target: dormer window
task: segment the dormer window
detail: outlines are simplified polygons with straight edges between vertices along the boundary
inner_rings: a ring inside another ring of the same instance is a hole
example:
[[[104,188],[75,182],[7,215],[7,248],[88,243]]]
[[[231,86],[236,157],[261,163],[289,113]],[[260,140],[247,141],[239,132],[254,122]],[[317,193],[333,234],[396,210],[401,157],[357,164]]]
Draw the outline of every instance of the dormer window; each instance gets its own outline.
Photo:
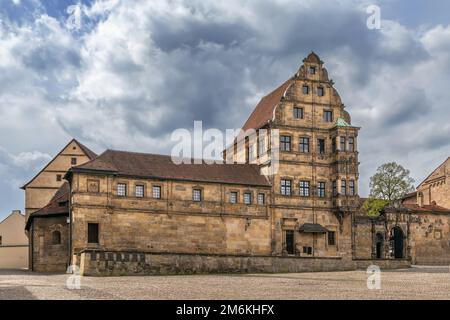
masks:
[[[310,66],[309,69],[309,74],[314,75],[316,72],[316,67],[312,66]]]

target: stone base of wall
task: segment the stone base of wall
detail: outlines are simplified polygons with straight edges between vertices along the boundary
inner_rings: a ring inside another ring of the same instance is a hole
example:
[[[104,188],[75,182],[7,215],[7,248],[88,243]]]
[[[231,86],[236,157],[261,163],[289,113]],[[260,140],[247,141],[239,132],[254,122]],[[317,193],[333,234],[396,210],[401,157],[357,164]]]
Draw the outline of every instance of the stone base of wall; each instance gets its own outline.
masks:
[[[352,261],[354,261],[356,270],[357,269],[367,269],[370,265],[374,265],[379,267],[381,269],[399,269],[410,268],[411,266],[411,261],[408,259],[375,259],[371,260],[361,259],[356,259]]]
[[[107,252],[99,251],[83,251],[75,261],[78,261],[81,275],[90,276],[148,275],[191,274],[222,273],[283,273],[306,272],[335,271],[355,270],[355,263],[350,259],[344,259],[339,257],[323,258],[295,257],[267,256],[212,255],[204,254],[158,253]]]

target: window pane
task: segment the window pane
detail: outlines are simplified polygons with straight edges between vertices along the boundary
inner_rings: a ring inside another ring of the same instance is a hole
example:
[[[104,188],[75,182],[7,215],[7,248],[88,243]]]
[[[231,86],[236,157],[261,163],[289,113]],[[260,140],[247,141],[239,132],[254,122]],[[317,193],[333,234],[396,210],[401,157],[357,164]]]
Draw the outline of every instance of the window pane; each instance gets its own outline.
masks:
[[[260,205],[264,205],[265,203],[265,195],[261,193],[259,193],[258,196],[258,204]]]
[[[346,195],[346,180],[342,179],[341,182],[341,193],[342,195]]]
[[[309,151],[309,138],[303,138],[305,137],[301,138],[300,139],[299,151],[303,153],[308,153]]]
[[[318,86],[317,91],[318,96],[324,96],[324,88],[320,87],[319,88]]]
[[[244,203],[247,204],[251,204],[251,193],[244,193]]]
[[[332,122],[333,120],[333,116],[332,111],[324,111],[323,118],[325,122]]]
[[[303,119],[303,108],[294,107],[293,117],[296,119]]]
[[[349,137],[348,140],[348,151],[349,151],[353,152],[354,150],[354,139],[353,137]]]
[[[319,182],[318,185],[317,193],[318,197],[325,197],[325,182]]]
[[[317,142],[317,152],[320,154],[324,154],[325,152],[325,140],[323,139],[318,139]]]
[[[201,201],[201,190],[199,189],[194,189],[193,192],[193,201]]]
[[[345,151],[346,149],[346,138],[344,137],[340,137],[340,151]]]
[[[290,196],[291,194],[291,181],[289,180],[281,180],[281,193],[282,195],[286,195]]]
[[[302,90],[303,94],[309,94],[309,86],[305,85],[302,87]]]
[[[144,186],[142,185],[136,185],[135,188],[135,196],[138,197],[144,197]]]
[[[126,184],[120,183],[118,183],[117,188],[117,195],[120,196],[126,196]]]
[[[292,230],[286,230],[285,233],[285,237],[286,253],[289,254],[295,254],[295,250],[294,235],[294,231]]]
[[[311,74],[315,74],[316,70],[316,68],[312,66],[310,67],[309,68],[309,73]]]
[[[281,151],[290,151],[291,149],[291,137],[289,136],[281,136],[280,139],[280,147]]]
[[[161,187],[159,186],[153,186],[152,191],[152,197],[158,199],[162,198],[161,197]]]
[[[230,195],[230,203],[235,204],[237,203],[237,192],[231,192]]]
[[[309,195],[309,181],[300,181],[299,185],[300,191],[299,189],[300,195],[300,196],[304,197],[308,197]]]
[[[328,245],[335,245],[336,241],[335,240],[335,232],[333,231],[329,231],[328,234]]]

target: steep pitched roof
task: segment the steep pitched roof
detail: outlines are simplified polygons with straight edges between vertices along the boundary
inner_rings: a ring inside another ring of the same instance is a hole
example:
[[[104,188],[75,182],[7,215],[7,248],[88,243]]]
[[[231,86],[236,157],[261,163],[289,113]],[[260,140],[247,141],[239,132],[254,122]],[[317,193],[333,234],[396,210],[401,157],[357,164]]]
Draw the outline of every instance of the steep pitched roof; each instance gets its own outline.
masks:
[[[258,166],[254,164],[207,164],[203,162],[202,164],[176,164],[172,161],[171,156],[111,150],[107,150],[95,159],[82,165],[72,167],[68,173],[68,177],[73,172],[105,172],[125,176],[144,178],[151,178],[205,182],[249,185],[260,186],[270,186],[269,182],[265,176],[261,174]]]
[[[293,78],[290,78],[277,88],[273,91],[261,99],[245,123],[242,128],[243,132],[249,129],[259,129],[267,123],[268,121],[273,119],[275,107],[277,106],[288,89],[294,81]]]
[[[419,184],[417,188],[418,188],[423,184],[431,177],[435,174],[439,173],[438,172],[447,162],[448,160],[450,163],[450,157],[449,157],[444,161],[434,170]]]
[[[51,161],[50,161],[31,179],[25,184],[21,187],[21,189],[25,189],[32,181],[44,171],[48,168],[48,167],[65,149],[73,142],[74,142],[79,146],[89,159],[94,159],[98,155],[77,140],[73,139],[63,147],[57,155],[53,157]]]
[[[69,207],[70,187],[69,183],[65,182],[58,190],[54,196],[47,205],[42,208],[41,209],[30,214],[26,223],[25,229],[28,230],[34,218],[39,217],[59,216],[64,215],[69,215]]]

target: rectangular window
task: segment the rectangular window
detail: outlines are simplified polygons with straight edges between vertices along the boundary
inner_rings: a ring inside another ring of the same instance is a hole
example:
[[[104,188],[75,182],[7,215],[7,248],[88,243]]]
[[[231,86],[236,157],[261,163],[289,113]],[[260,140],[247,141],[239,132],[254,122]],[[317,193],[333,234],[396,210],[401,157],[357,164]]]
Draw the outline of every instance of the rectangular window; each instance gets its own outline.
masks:
[[[348,140],[348,151],[352,152],[355,151],[354,142],[354,137],[349,137]]]
[[[350,181],[349,179],[349,195],[354,196],[355,194],[355,182],[352,178]]]
[[[324,88],[322,87],[318,87],[317,90],[317,95],[321,97],[324,96]]]
[[[161,187],[159,186],[153,186],[152,189],[152,197],[156,199],[160,199],[161,197]]]
[[[136,185],[135,188],[135,196],[138,197],[144,197],[144,186],[142,185]]]
[[[293,115],[294,119],[303,119],[304,115],[303,110],[303,108],[295,107],[293,109]]]
[[[236,192],[230,192],[230,203],[235,204],[237,203],[238,193]]]
[[[291,137],[289,136],[281,136],[280,139],[280,147],[281,151],[291,151]]]
[[[341,181],[341,195],[346,195],[346,181],[347,180],[343,179]]]
[[[299,151],[302,153],[309,153],[309,138],[303,137],[300,138],[299,147]]]
[[[328,231],[328,245],[333,246],[336,244],[335,233],[334,231]]]
[[[340,151],[346,151],[346,138],[344,137],[340,137]]]
[[[314,66],[310,66],[309,69],[309,74],[314,75],[316,72],[316,68]]]
[[[305,85],[303,85],[302,90],[303,94],[309,94],[309,86]]]
[[[200,189],[193,189],[193,201],[198,202],[202,201],[202,190]]]
[[[77,163],[77,158],[71,158],[71,165],[76,165]]]
[[[325,189],[326,183],[324,182],[319,182],[318,184],[317,193],[318,197],[323,198],[325,197]]]
[[[337,196],[337,181],[333,181],[332,184],[332,190],[333,196]]]
[[[244,204],[250,205],[252,202],[252,198],[251,193],[246,192],[245,194],[244,192]]]
[[[57,174],[56,177],[56,181],[60,182],[61,180],[62,182],[62,175],[61,174]]]
[[[88,243],[93,243],[98,244],[99,242],[99,227],[98,223],[88,223]]]
[[[263,136],[259,138],[258,145],[258,151],[260,156],[265,154],[266,153],[266,149],[264,136]]]
[[[326,122],[333,122],[333,112],[328,110],[325,110],[323,114],[323,120]]]
[[[285,239],[286,253],[289,254],[295,254],[295,241],[294,236],[295,234],[293,230],[286,230],[285,233]]]
[[[248,155],[248,159],[249,161],[253,161],[254,159],[254,152],[253,145],[249,145],[247,149]]]
[[[310,185],[309,181],[300,181],[299,186],[300,196],[304,197],[308,197],[310,194]]]
[[[282,179],[281,182],[281,194],[283,195],[290,196],[291,194],[291,180],[286,180]]]
[[[325,154],[325,139],[317,139],[317,152],[320,154]]]
[[[126,196],[127,194],[127,185],[123,183],[118,183],[117,186],[117,195],[120,196]]]
[[[265,194],[261,193],[259,193],[257,197],[258,206],[259,205],[264,205],[265,203]]]
[[[312,247],[308,247],[304,246],[303,249],[303,253],[306,254],[311,255],[312,253]]]
[[[336,148],[336,139],[337,137],[333,138],[332,139],[332,151],[333,153],[337,151]]]

